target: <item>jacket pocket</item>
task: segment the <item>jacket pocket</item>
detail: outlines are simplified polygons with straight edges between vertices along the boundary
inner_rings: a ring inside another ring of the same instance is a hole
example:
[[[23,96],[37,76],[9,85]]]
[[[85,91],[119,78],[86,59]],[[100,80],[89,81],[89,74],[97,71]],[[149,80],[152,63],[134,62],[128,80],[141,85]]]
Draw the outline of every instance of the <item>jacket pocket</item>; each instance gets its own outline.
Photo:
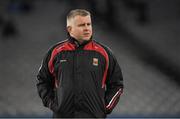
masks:
[[[94,71],[91,71],[91,73],[94,85],[95,85],[96,93],[96,94],[98,97],[98,101],[99,103],[97,104],[100,104],[101,111],[102,109],[104,113],[106,112],[105,109],[106,111],[105,105],[105,101],[104,97],[105,93],[103,89],[101,87],[101,80],[99,83],[98,80],[99,80],[96,75]]]

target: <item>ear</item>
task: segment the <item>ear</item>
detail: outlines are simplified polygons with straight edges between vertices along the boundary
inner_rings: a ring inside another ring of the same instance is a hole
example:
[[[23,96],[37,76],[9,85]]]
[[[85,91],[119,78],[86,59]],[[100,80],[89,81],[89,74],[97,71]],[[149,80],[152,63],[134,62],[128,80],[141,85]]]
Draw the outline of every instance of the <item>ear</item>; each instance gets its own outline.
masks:
[[[71,26],[67,26],[67,30],[70,35],[72,28]]]

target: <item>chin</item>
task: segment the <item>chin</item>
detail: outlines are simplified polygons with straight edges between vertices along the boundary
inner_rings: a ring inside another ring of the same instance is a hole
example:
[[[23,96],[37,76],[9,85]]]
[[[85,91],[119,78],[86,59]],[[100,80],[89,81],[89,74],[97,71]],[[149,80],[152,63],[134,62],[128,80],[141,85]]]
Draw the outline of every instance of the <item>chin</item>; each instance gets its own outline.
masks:
[[[86,39],[88,38],[86,38],[83,39],[87,41],[88,40],[90,40],[90,38]]]
[[[91,37],[85,37],[82,39],[86,40],[90,40]]]

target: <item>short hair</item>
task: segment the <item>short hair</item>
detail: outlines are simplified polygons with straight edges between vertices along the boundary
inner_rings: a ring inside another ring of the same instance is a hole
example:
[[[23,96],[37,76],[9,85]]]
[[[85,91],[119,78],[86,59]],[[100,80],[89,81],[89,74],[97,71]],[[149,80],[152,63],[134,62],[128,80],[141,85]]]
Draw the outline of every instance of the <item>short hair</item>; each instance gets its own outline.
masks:
[[[71,19],[74,18],[74,17],[79,15],[80,16],[91,16],[90,12],[86,10],[82,9],[74,9],[76,10],[72,10],[68,13],[67,17],[66,21],[67,19],[67,26],[70,26]]]

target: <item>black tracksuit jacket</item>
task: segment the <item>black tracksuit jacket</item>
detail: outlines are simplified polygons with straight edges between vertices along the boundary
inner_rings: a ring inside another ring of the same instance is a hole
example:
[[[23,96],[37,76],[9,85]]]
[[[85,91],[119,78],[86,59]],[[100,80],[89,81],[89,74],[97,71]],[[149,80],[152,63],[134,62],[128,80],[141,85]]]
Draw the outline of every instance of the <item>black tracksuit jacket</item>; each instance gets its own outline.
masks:
[[[94,40],[91,40],[84,42],[80,45],[75,38],[70,37],[70,38],[64,41],[57,44],[50,49],[46,55],[39,70],[37,77],[37,87],[39,95],[44,105],[49,108],[53,111],[53,117],[84,117],[95,118],[93,117],[105,118],[107,114],[111,112],[116,105],[123,91],[123,80],[121,70],[118,64],[116,59],[108,48]]]

